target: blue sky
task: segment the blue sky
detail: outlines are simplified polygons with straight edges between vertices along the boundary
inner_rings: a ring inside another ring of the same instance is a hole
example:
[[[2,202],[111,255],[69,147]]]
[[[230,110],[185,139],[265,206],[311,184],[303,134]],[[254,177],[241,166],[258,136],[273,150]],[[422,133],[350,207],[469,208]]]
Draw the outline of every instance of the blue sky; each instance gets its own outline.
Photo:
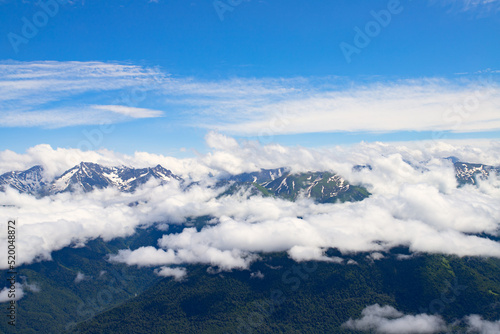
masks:
[[[103,148],[129,153],[137,150],[181,156],[205,150],[204,137],[210,131],[217,131],[237,138],[290,145],[321,146],[368,141],[394,141],[430,139],[500,138],[500,132],[500,63],[500,2],[495,0],[363,1],[238,1],[163,1],[137,1],[42,0],[43,7],[32,2],[0,0],[0,150],[8,149],[21,152],[37,144],[46,143],[54,147]]]

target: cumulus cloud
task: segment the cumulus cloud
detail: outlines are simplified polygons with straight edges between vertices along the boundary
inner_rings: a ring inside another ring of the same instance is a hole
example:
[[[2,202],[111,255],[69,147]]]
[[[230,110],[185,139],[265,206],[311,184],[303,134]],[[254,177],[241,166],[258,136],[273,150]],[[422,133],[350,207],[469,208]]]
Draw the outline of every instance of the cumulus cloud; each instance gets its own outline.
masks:
[[[356,330],[367,331],[374,331],[377,333],[393,334],[426,333],[436,333],[446,330],[446,325],[442,317],[426,314],[406,315],[389,305],[381,306],[378,303],[365,308],[362,312],[360,319],[349,319],[342,327]]]
[[[177,267],[173,268],[169,267],[161,267],[157,272],[158,276],[168,277],[172,277],[177,281],[182,281],[185,276],[186,276],[187,272],[185,268],[181,268]]]
[[[239,261],[235,261],[235,249],[256,252],[288,251],[291,257],[298,261],[314,260],[340,262],[340,259],[325,257],[323,248],[334,247],[345,253],[364,251],[386,251],[393,247],[400,245],[409,246],[412,251],[423,252],[453,254],[461,256],[500,256],[500,244],[494,241],[464,233],[480,229],[484,232],[496,233],[498,225],[485,223],[482,228],[477,226],[477,220],[471,217],[467,224],[462,226],[456,223],[451,226],[442,226],[447,222],[446,218],[439,222],[428,219],[426,213],[418,217],[394,217],[400,212],[396,209],[404,202],[396,196],[375,196],[358,203],[348,203],[333,205],[318,205],[305,200],[294,203],[272,199],[259,198],[243,199],[227,198],[220,203],[213,202],[201,212],[215,215],[226,214],[233,217],[221,216],[219,224],[212,226],[208,226],[199,231],[193,228],[184,229],[181,233],[165,235],[159,242],[160,247],[171,252],[186,252],[183,260],[188,262],[192,255],[198,256],[193,262],[217,264],[227,268],[236,263],[235,267],[247,267],[248,257],[242,256]],[[128,264],[132,263],[127,258],[151,259],[154,257],[126,252],[120,253]],[[233,256],[207,258],[208,250],[224,252]],[[498,218],[498,210],[490,203],[489,213]],[[373,259],[381,258],[381,253],[373,253]],[[175,256],[171,263],[179,263],[179,256]],[[266,219],[264,212],[271,217]],[[296,216],[304,217],[299,220]]]
[[[487,334],[491,334],[500,333],[500,320],[494,321],[490,321],[484,320],[481,316],[477,315],[472,315],[465,317],[465,319],[468,325],[468,331],[471,333]]]
[[[24,293],[23,288],[21,284],[16,282],[15,285],[15,289],[12,290],[8,287],[4,287],[0,292],[0,303],[9,302],[12,300],[19,300],[24,297]],[[11,295],[13,294],[15,295],[14,299],[9,296]],[[15,290],[15,293],[9,291],[13,291]]]
[[[8,151],[0,152],[0,169],[25,169],[39,162],[54,176],[82,160],[109,165],[153,166],[159,163],[186,178],[185,184],[174,180],[162,186],[152,180],[132,193],[123,193],[111,188],[85,193],[66,193],[40,198],[20,194],[10,189],[0,195],[0,202],[15,206],[3,208],[6,216],[19,217],[20,263],[51,259],[52,251],[100,237],[106,240],[131,235],[138,228],[155,224],[166,233],[156,244],[137,249],[123,250],[112,256],[112,260],[132,265],[157,267],[195,263],[217,266],[225,270],[246,268],[258,257],[257,253],[286,252],[297,261],[317,260],[344,263],[343,259],[327,256],[325,250],[335,248],[344,254],[369,251],[375,260],[395,246],[406,246],[413,252],[449,254],[461,256],[500,256],[500,244],[487,236],[499,235],[500,209],[497,204],[500,197],[499,180],[495,176],[474,186],[457,187],[453,165],[446,157],[455,156],[464,161],[500,165],[500,145],[496,142],[478,141],[474,145],[450,142],[406,143],[387,144],[377,143],[319,149],[291,148],[278,145],[263,145],[247,141],[240,142],[218,133],[210,133],[206,138],[212,149],[210,153],[189,159],[177,159],[143,152],[130,156],[104,150],[85,152],[38,146],[21,155]],[[362,202],[329,204],[318,204],[307,198],[300,198],[295,202],[269,197],[249,196],[244,192],[222,197],[223,189],[213,187],[218,177],[230,174],[287,166],[294,172],[315,171],[333,171],[342,175],[351,183],[365,186],[373,194]],[[199,230],[189,225],[178,233],[168,233],[167,225],[184,224],[187,220],[201,216],[211,217],[211,222]],[[352,169],[355,165],[370,165],[372,168]],[[197,183],[185,188],[192,180]]]
[[[31,283],[31,284],[27,282],[27,278],[25,276],[21,276],[22,283],[16,282],[14,283],[15,289],[12,289],[8,286],[3,288],[0,292],[0,303],[9,302],[12,300],[16,301],[22,299],[26,295],[25,291],[30,291],[36,293],[41,291],[40,286],[36,283]]]
[[[372,253],[367,257],[373,260],[380,260],[384,258],[384,255],[383,254],[378,252],[373,252],[375,253]]]
[[[199,180],[211,172],[217,172],[209,167],[193,159],[188,158],[182,159],[144,152],[137,152],[132,156],[110,151],[105,149],[84,151],[79,149],[53,148],[49,145],[45,144],[41,144],[28,149],[26,153],[22,154],[7,150],[0,152],[0,174],[15,170],[25,170],[35,165],[42,165],[45,170],[45,177],[50,180],[83,161],[97,163],[106,166],[115,166],[119,165],[132,166],[139,168],[151,167],[160,164],[168,168],[177,175],[195,180]]]
[[[256,272],[252,272],[250,275],[250,278],[253,279],[264,279],[265,276],[260,270]]]
[[[362,310],[360,319],[350,319],[341,325],[345,328],[361,331],[389,334],[393,333],[402,334],[434,333],[449,332],[452,327],[458,323],[464,325],[468,333],[481,334],[492,334],[500,332],[500,320],[496,321],[491,321],[485,320],[479,315],[472,315],[466,316],[453,324],[447,324],[440,316],[424,314],[406,315],[389,305],[380,306],[378,303],[367,307]]]
[[[144,266],[154,266],[188,263],[196,263],[207,264],[220,267],[221,269],[228,270],[235,268],[247,268],[250,262],[255,259],[255,256],[237,249],[229,250],[222,250],[204,245],[195,246],[190,249],[186,248],[175,250],[171,249],[165,250],[152,247],[142,247],[133,251],[129,250],[120,250],[117,255],[110,256],[111,261],[125,263],[129,265]]]
[[[320,261],[341,263],[344,259],[337,257],[328,257],[324,255],[327,249],[322,249],[318,247],[304,246],[298,246],[296,245],[289,249],[288,253],[292,259],[298,262],[305,261]]]
[[[74,280],[75,284],[77,284],[83,281],[84,280],[85,280],[89,278],[83,273],[79,271],[78,271],[76,276]]]

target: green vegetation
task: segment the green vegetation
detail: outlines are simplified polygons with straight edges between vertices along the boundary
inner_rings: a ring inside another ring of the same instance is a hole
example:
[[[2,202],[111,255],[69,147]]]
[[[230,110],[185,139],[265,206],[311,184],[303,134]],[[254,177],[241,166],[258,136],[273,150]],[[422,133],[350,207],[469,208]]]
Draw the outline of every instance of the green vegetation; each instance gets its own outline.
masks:
[[[65,248],[52,254],[53,260],[18,267],[17,282],[30,284],[35,292],[24,286],[25,296],[17,302],[17,318],[16,333],[62,333],[74,323],[84,320],[121,303],[140,293],[159,280],[151,268],[140,269],[119,264],[111,264],[105,259],[109,253],[116,253],[118,249],[139,247],[146,244],[153,244],[162,235],[157,230],[140,230],[133,237],[116,239],[110,242],[105,242],[99,239],[88,242],[86,246],[79,248]],[[0,321],[0,332],[10,333],[12,330],[6,321]],[[8,272],[2,272],[1,278],[4,282]],[[81,281],[75,280],[79,272]],[[5,303],[0,307],[4,308]]]
[[[406,313],[439,313],[448,323],[470,314],[480,314],[488,320],[500,318],[500,309],[494,307],[500,300],[499,296],[489,291],[500,291],[499,271],[500,261],[496,259],[464,258],[434,255],[421,256],[401,261],[390,255],[384,259],[377,261],[368,260],[365,254],[358,254],[353,259],[359,264],[355,265],[310,262],[299,264],[287,258],[286,254],[263,255],[262,260],[253,264],[250,271],[238,271],[208,274],[205,266],[190,266],[187,279],[181,283],[168,278],[163,280],[137,297],[78,326],[79,333],[301,333],[353,333],[339,326],[351,317],[357,318],[365,306],[377,303],[382,305],[389,304]],[[265,276],[261,279],[251,278],[250,272],[260,272]]]
[[[294,174],[285,173],[280,177],[278,177],[273,180],[261,176],[259,182],[237,181],[231,184],[226,191],[217,197],[229,196],[241,191],[247,191],[249,196],[261,195],[265,197],[276,197],[294,201],[300,196],[309,197],[320,203],[331,203],[351,201],[360,201],[372,195],[363,187],[351,185],[340,176],[329,172],[311,172]]]
[[[297,263],[288,258],[287,253],[261,254],[260,260],[252,264],[250,270],[214,273],[214,269],[201,265],[188,265],[188,276],[181,282],[156,276],[152,268],[138,268],[106,262],[107,255],[123,249],[155,244],[164,232],[151,228],[139,231],[133,236],[106,242],[100,239],[91,241],[81,248],[65,248],[52,254],[53,260],[20,267],[18,277],[40,291],[32,291],[25,287],[25,297],[18,302],[18,333],[102,333],[239,333],[324,333],[353,333],[339,326],[350,318],[358,318],[365,307],[373,304],[390,305],[407,314],[438,313],[449,323],[468,315],[479,314],[490,321],[500,319],[500,259],[435,255],[420,255],[399,261],[397,254],[409,254],[408,249],[398,248],[381,260],[374,261],[363,253],[348,256],[357,264],[317,262]],[[211,217],[195,217],[188,220],[185,226],[203,227]],[[184,226],[171,225],[167,233],[179,233]],[[336,249],[329,249],[327,256],[343,256]],[[10,333],[5,320],[0,325],[0,332]],[[81,281],[75,280],[80,272]]]

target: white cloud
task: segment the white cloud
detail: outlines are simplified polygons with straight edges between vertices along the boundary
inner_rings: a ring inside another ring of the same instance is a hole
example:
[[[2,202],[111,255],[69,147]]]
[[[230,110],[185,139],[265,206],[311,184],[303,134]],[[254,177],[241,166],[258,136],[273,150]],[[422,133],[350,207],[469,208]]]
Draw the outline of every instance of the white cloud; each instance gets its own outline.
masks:
[[[163,111],[141,108],[131,107],[127,106],[115,105],[96,105],[92,106],[92,108],[100,110],[112,111],[112,112],[120,114],[134,118],[148,118],[159,117],[163,115]]]
[[[8,150],[0,151],[0,174],[14,170],[25,170],[35,165],[43,165],[46,177],[50,180],[56,176],[61,174],[83,161],[88,162],[92,162],[107,166],[115,166],[119,165],[134,166],[138,168],[142,168],[154,166],[160,164],[171,170],[176,174],[187,178],[191,177],[196,180],[206,176],[210,171],[217,172],[191,158],[179,159],[172,157],[142,152],[137,152],[132,156],[114,152],[103,149],[95,151],[82,151],[78,149],[71,149],[61,148],[53,149],[50,145],[42,144],[28,149],[25,154],[21,154]]]
[[[170,249],[166,250],[150,247],[142,247],[133,251],[129,250],[120,250],[117,255],[110,256],[111,261],[116,262],[122,262],[129,265],[144,266],[155,266],[177,264],[187,263],[206,264],[219,267],[224,270],[230,270],[234,268],[244,269],[248,267],[249,263],[256,258],[252,255],[237,249],[229,250],[222,250],[204,245],[193,246],[190,250],[186,248],[175,250]]]
[[[462,87],[446,82],[411,81],[392,84],[375,84],[343,91],[320,92],[296,99],[267,104],[257,108],[249,119],[225,125],[217,123],[217,128],[232,134],[263,135],[269,133],[274,135],[325,132],[346,132],[357,131],[380,132],[403,131],[439,131],[468,132],[500,130],[500,123],[497,107],[500,101],[500,90],[499,85],[491,82],[479,84],[475,83]],[[283,112],[277,115],[277,109]]]
[[[176,268],[166,267],[161,267],[157,272],[158,276],[169,277],[173,277],[176,281],[180,281],[186,276],[187,272],[185,268],[181,268],[177,267]]]
[[[169,234],[160,239],[157,248],[152,246],[119,252],[112,259],[132,265],[157,267],[191,263],[201,263],[226,269],[247,268],[256,258],[255,253],[285,251],[296,261],[313,260],[344,262],[340,259],[325,256],[325,249],[336,248],[346,254],[356,252],[383,253],[396,246],[408,246],[412,252],[451,254],[462,256],[500,256],[500,243],[476,234],[497,235],[499,230],[500,210],[497,204],[500,197],[499,180],[494,178],[480,183],[478,187],[466,186],[457,189],[452,163],[442,158],[454,155],[462,160],[500,165],[500,145],[495,142],[478,142],[475,146],[431,141],[425,145],[404,143],[390,144],[378,143],[319,149],[292,148],[276,145],[262,146],[254,142],[238,142],[224,135],[213,133],[208,138],[214,150],[208,154],[189,159],[177,159],[142,152],[129,156],[103,150],[86,152],[38,146],[20,154],[8,151],[0,152],[0,170],[24,169],[41,162],[53,176],[83,160],[110,165],[154,166],[159,163],[191,181],[200,181],[186,189],[176,180],[162,186],[152,182],[132,193],[121,193],[114,189],[104,189],[85,194],[61,194],[39,199],[10,190],[0,194],[0,202],[15,205],[4,209],[6,216],[19,217],[20,247],[25,250],[19,255],[22,263],[50,259],[51,252],[67,246],[81,244],[98,236],[108,240],[133,234],[136,228],[157,223],[161,226],[184,223],[188,217],[213,216],[213,222],[202,229],[186,228],[180,233]],[[213,188],[214,180],[207,176],[241,172],[288,166],[294,171],[328,170],[340,173],[352,183],[365,185],[373,195],[361,202],[337,204],[316,204],[305,197],[293,202],[274,198],[250,197],[245,193],[219,197],[223,190]],[[352,166],[369,164],[372,168],[353,172]],[[128,206],[133,202],[139,202],[137,206]]]
[[[356,320],[350,319],[342,325],[343,327],[356,330],[367,331],[373,331],[377,333],[397,334],[437,333],[446,330],[446,325],[442,318],[437,316],[425,314],[409,315],[405,315],[389,305],[381,306],[378,303],[365,308],[361,314],[361,318]]]
[[[450,328],[440,316],[424,314],[406,315],[393,307],[388,305],[380,306],[378,303],[367,307],[362,310],[360,319],[350,319],[342,325],[342,327],[354,330],[387,334],[403,334],[434,333],[449,332]],[[500,320],[496,321],[491,321],[485,320],[479,315],[474,314],[465,317],[459,321],[467,326],[467,333],[482,334],[495,334],[500,332]]]
[[[440,131],[467,132],[500,130],[500,121],[496,107],[500,102],[500,90],[496,72],[479,73],[474,79],[457,79],[427,78],[415,80],[387,81],[364,83],[347,82],[341,78],[281,78],[247,79],[242,78],[207,81],[189,77],[175,78],[159,69],[150,69],[132,65],[97,62],[14,62],[0,62],[0,126],[7,127],[19,126],[26,127],[40,126],[53,128],[66,126],[115,123],[139,118],[164,116],[165,120],[180,126],[195,126],[224,132],[229,134],[263,136],[300,133],[365,131],[372,132],[415,131]],[[170,110],[165,115],[161,110]]]
[[[77,284],[83,281],[84,280],[85,280],[89,278],[83,273],[79,271],[78,271],[76,276],[74,280],[75,284]]]
[[[500,11],[500,1],[496,0],[430,0],[430,4],[440,4],[448,7],[450,12],[471,12],[475,13],[479,16],[493,15]]]
[[[86,106],[79,107],[71,107],[59,109],[33,110],[21,111],[22,110],[12,111],[4,111],[0,116],[0,126],[5,127],[44,127],[49,128],[82,125],[105,124],[109,124],[120,120],[111,112],[105,113]]]
[[[10,289],[9,287],[4,287],[0,292],[0,303],[9,302],[12,300],[19,300],[24,297],[24,293],[23,288],[21,284],[16,282],[15,285],[15,289],[11,290]],[[11,296],[15,296],[12,299]],[[14,291],[16,292],[11,292]]]
[[[289,249],[288,253],[292,259],[298,262],[305,261],[320,261],[341,263],[344,259],[337,257],[328,257],[324,255],[326,250],[327,249],[322,249],[318,247],[304,246],[300,246],[296,245]]]
[[[7,127],[19,126],[24,127],[38,126],[51,128],[77,125],[100,124],[120,121],[124,121],[124,116],[112,111],[106,113],[88,106],[86,101],[92,96],[98,100],[106,100],[110,104],[121,104],[126,103],[133,108],[131,99],[137,99],[137,92],[144,93],[154,90],[158,86],[157,82],[165,81],[165,75],[154,69],[146,69],[139,66],[111,63],[95,62],[57,62],[53,61],[27,62],[4,61],[0,63],[0,126]],[[122,109],[122,114],[127,110]],[[137,115],[137,111],[131,115]]]
[[[20,277],[22,281],[22,288],[25,290],[33,292],[40,292],[41,290],[41,289],[38,283],[31,283],[31,284],[27,282],[27,277],[25,276],[20,276]]]
[[[384,258],[384,255],[383,254],[378,252],[373,252],[375,253],[371,253],[368,257],[373,260],[380,260]]]
[[[500,320],[494,321],[489,321],[482,319],[482,317],[478,315],[471,315],[464,318],[468,324],[468,330],[470,333],[489,334],[493,334],[500,333]]]
[[[0,303],[9,302],[13,300],[17,301],[21,299],[26,295],[25,291],[30,291],[36,293],[41,291],[40,286],[36,283],[28,284],[25,276],[21,276],[22,282],[23,283],[15,282],[14,287],[16,288],[11,290],[9,286],[3,288],[0,292]]]
[[[260,270],[256,272],[252,272],[250,275],[250,278],[253,279],[264,279],[265,276]]]

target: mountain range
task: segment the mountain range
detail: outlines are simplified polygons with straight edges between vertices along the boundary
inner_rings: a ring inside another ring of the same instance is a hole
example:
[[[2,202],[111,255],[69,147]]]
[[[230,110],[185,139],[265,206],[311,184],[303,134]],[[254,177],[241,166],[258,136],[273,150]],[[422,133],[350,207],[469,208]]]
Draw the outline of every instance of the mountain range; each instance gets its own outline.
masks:
[[[152,179],[158,180],[162,183],[168,182],[174,179],[181,180],[181,178],[159,165],[155,167],[143,168],[139,169],[122,166],[123,167],[106,167],[98,164],[87,162],[81,162],[80,164],[73,167],[51,181],[44,180],[42,166],[35,166],[25,171],[15,171],[6,173],[0,176],[0,190],[4,191],[7,185],[23,193],[40,196],[49,195],[65,192],[83,191],[87,192],[97,189],[101,189],[109,187],[115,187],[121,191],[128,192],[133,192],[139,186]]]
[[[89,192],[95,189],[114,187],[123,192],[133,192],[140,186],[153,179],[163,184],[176,180],[184,183],[186,187],[190,186],[183,179],[160,165],[146,168],[136,168],[123,166],[117,167],[110,167],[88,162],[82,162],[51,180],[45,179],[43,167],[38,165],[24,171],[12,171],[0,175],[0,191],[5,191],[8,186],[22,193],[34,195],[39,197],[61,193],[78,191]],[[227,187],[226,191],[220,196],[229,195],[241,190],[249,190],[251,195],[260,194],[264,196],[274,196],[290,200],[294,200],[301,196],[312,198],[321,203],[328,203],[350,201],[359,201],[371,195],[363,186],[352,185],[340,175],[331,172],[321,171],[302,173],[293,173],[284,167],[274,169],[262,169],[256,172],[233,175],[221,178],[217,183],[217,187]],[[500,174],[500,166],[495,167],[483,164],[462,162],[454,157],[455,176],[460,187],[466,184],[476,185],[478,181],[488,178],[492,173]],[[354,170],[371,169],[370,165],[353,167]]]
[[[271,195],[290,200],[296,200],[299,196],[303,196],[307,198],[312,198],[321,203],[332,203],[338,201],[342,202],[347,201],[358,201],[370,196],[369,192],[363,187],[351,185],[340,175],[329,172],[292,173],[284,168],[276,169],[264,169],[258,172],[240,174],[229,178],[226,182],[233,182],[229,188],[224,194],[230,194],[243,188],[250,188],[253,195],[259,192],[265,196]]]
[[[474,163],[467,163],[458,161],[454,163],[456,175],[457,180],[459,185],[470,184],[477,184],[478,180],[485,180],[493,173],[500,176],[500,166],[495,166],[497,167],[482,164]]]
[[[138,169],[124,166],[118,167],[108,167],[88,162],[82,162],[50,181],[44,179],[42,166],[35,166],[25,171],[14,171],[6,173],[0,176],[0,191],[5,191],[6,187],[11,187],[20,192],[41,197],[66,192],[74,192],[78,191],[89,192],[93,190],[114,187],[123,192],[133,192],[140,186],[152,179],[157,180],[162,184],[175,180],[183,182],[186,187],[192,185],[159,164],[155,167]],[[350,185],[347,181],[339,175],[329,172],[292,173],[283,167],[236,175],[223,178],[217,183],[217,187],[228,187],[222,195],[229,195],[239,190],[249,190],[254,195],[259,193],[265,196],[273,196],[293,200],[302,194],[306,197],[312,198],[320,202],[350,201],[361,200],[369,196],[368,191],[362,187]]]
[[[187,268],[187,274],[182,281],[160,276],[151,267],[136,267],[109,261],[109,255],[124,250],[156,245],[164,235],[177,234],[194,225],[199,229],[210,224],[211,216],[189,218],[184,224],[170,224],[167,231],[154,227],[138,228],[133,235],[106,241],[100,238],[88,241],[84,246],[69,246],[53,252],[50,260],[18,266],[19,278],[26,294],[18,303],[20,318],[17,332],[28,333],[338,333],[364,333],[342,327],[347,320],[359,318],[367,305],[390,305],[407,314],[430,313],[441,317],[451,326],[445,331],[435,333],[466,333],[464,317],[475,313],[491,321],[500,317],[500,262],[499,258],[466,257],[438,254],[413,253],[406,247],[395,247],[378,258],[369,253],[344,254],[334,248],[327,249],[326,256],[342,258],[342,263],[306,261],[298,264],[285,252],[259,253],[259,257],[248,269],[217,273],[209,264],[192,264],[181,266]],[[45,179],[43,168],[38,165],[24,171],[9,172],[0,176],[0,191],[10,187],[22,193],[41,196],[114,187],[124,192],[132,192],[148,181],[155,180],[160,184],[176,180],[187,189],[191,184],[159,165],[151,168],[111,167],[82,162],[51,180]],[[222,189],[220,197],[240,191],[293,200],[303,196],[325,203],[362,200],[371,194],[361,186],[351,184],[340,175],[330,172],[293,173],[284,167],[221,177],[216,184]],[[478,181],[499,172],[500,168],[487,165],[453,161],[458,185],[477,185]],[[0,323],[0,333],[9,333],[7,321]],[[280,293],[279,302],[272,302],[275,291]],[[356,170],[373,169],[367,166],[354,166]],[[0,277],[4,282],[8,271],[1,271]],[[499,237],[489,236],[495,242]]]

